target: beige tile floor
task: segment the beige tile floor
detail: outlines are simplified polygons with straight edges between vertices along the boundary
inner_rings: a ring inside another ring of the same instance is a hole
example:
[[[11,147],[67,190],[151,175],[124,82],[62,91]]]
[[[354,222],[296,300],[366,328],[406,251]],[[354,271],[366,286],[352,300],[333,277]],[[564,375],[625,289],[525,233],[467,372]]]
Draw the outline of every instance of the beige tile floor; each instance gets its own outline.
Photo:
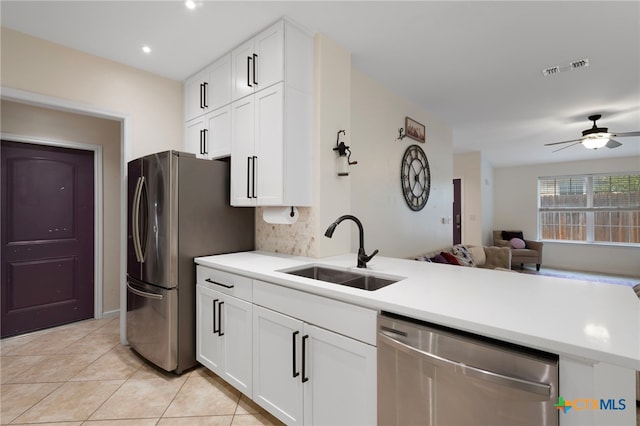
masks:
[[[0,421],[2,425],[31,424],[65,426],[102,426],[241,425],[280,425],[281,423],[207,369],[200,367],[187,372],[180,376],[163,372],[148,364],[129,349],[119,343],[119,318],[84,321],[22,336],[5,339],[0,342]]]

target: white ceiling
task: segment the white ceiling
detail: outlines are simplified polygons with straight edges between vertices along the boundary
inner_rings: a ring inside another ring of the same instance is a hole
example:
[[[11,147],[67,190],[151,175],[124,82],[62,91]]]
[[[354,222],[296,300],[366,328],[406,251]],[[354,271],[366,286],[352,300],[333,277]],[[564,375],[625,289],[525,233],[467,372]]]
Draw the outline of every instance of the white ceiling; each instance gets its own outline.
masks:
[[[588,150],[578,145],[556,153],[544,143],[574,139],[591,124],[586,117],[597,112],[604,116],[598,124],[615,132],[640,131],[640,1],[579,1],[439,1],[376,1],[200,2],[195,10],[186,10],[182,1],[1,1],[1,25],[12,29],[181,81],[282,16],[287,16],[313,32],[322,32],[352,52],[352,66],[420,106],[453,129],[455,152],[482,151],[495,167],[640,155],[640,137],[619,138],[624,145],[615,149]],[[540,70],[555,65],[561,66],[588,57],[590,66],[544,78]],[[150,56],[140,52],[143,43],[153,47]]]

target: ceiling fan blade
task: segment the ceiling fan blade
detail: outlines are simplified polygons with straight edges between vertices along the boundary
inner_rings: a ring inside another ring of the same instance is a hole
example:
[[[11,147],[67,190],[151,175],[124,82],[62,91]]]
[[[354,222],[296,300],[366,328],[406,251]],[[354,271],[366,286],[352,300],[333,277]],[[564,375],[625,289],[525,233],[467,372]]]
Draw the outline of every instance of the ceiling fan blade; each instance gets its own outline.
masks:
[[[613,133],[612,132],[611,137],[625,137],[640,136],[640,131],[634,131],[636,132],[617,133]]]
[[[575,142],[580,142],[583,140],[581,139],[576,139],[572,140],[564,141],[560,142],[548,143],[543,146],[550,146],[555,145],[568,143]]]
[[[575,143],[563,147],[555,150],[551,152],[554,153],[560,151],[564,149],[569,148],[576,145],[581,144],[581,142],[579,139],[577,142],[575,141],[565,141],[568,142],[575,142]]]
[[[610,139],[605,146],[608,148],[616,148],[622,145],[623,144],[619,142],[612,139]]]

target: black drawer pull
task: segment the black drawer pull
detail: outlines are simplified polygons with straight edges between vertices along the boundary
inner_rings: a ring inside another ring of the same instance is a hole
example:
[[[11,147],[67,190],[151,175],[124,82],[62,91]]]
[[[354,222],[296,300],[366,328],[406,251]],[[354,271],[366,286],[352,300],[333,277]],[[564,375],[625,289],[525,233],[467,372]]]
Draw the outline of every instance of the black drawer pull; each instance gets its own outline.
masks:
[[[296,337],[299,333],[299,331],[296,331],[292,333],[292,352],[293,358],[292,367],[293,365],[292,375],[293,379],[301,374],[297,371],[296,362]]]
[[[222,322],[221,318],[222,312],[222,306],[224,303],[222,300],[218,305],[218,335],[223,337],[224,333],[221,326]]]
[[[214,299],[212,303],[213,303],[213,311],[212,315],[213,323],[213,334],[214,334],[218,333],[219,329],[217,329],[216,322],[216,302],[220,301],[218,300],[220,299]]]
[[[229,285],[217,282],[214,281],[209,278],[205,279],[205,281],[209,283],[210,283],[227,288],[228,289],[234,288],[234,285]]]
[[[306,374],[306,342],[310,335],[306,335],[302,337],[302,383],[308,382],[309,378]]]

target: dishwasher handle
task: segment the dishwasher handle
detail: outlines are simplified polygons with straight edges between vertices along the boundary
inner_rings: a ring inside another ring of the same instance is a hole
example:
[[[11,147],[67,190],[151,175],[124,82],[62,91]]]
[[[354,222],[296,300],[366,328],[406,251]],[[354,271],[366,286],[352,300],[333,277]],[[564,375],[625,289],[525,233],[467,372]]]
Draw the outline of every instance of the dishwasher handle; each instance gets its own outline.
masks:
[[[382,333],[378,333],[378,337],[394,348],[407,352],[413,352],[427,357],[438,362],[461,369],[464,374],[468,376],[508,386],[529,392],[545,396],[551,396],[551,385],[517,378],[486,370],[471,366],[430,353],[401,342]]]

